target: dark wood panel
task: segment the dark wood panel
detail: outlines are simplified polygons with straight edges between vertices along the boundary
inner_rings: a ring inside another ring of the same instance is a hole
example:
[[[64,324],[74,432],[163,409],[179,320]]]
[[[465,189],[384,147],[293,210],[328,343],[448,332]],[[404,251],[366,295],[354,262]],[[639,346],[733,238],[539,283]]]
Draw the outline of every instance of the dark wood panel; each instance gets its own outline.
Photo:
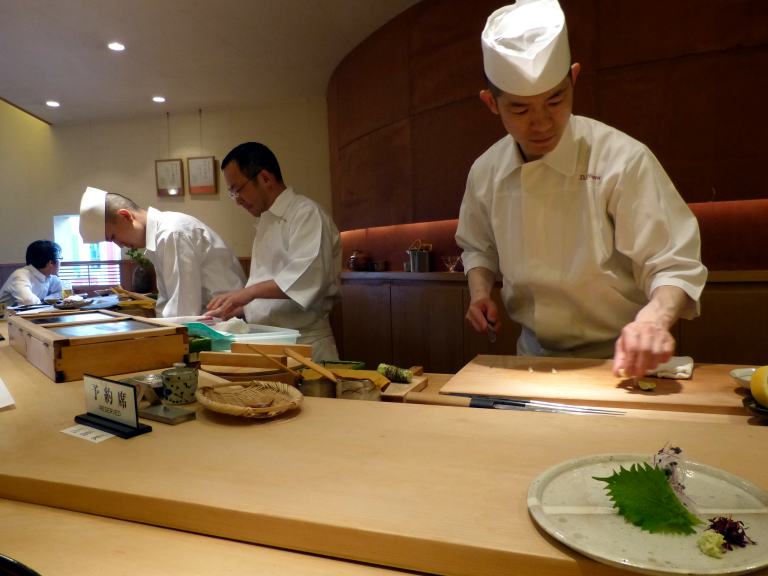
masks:
[[[363,282],[361,283],[342,283],[342,297],[341,310],[343,339],[340,352],[343,360],[359,360],[365,362],[367,369],[375,369],[380,362],[393,363],[392,344],[390,293],[389,282]]]
[[[393,344],[394,363],[400,366],[423,365],[426,371],[444,373],[454,373],[463,365],[461,320],[462,316],[462,288],[459,284],[393,283],[391,288]]]
[[[701,316],[691,321],[680,321],[679,353],[692,356],[696,362],[765,365],[768,361],[768,291],[765,283],[707,284],[702,296],[701,303]]]
[[[662,163],[685,200],[691,202],[753,198],[766,196],[759,172],[748,167],[762,163],[762,148],[754,146],[768,130],[768,118],[763,115],[726,113],[725,109],[732,105],[745,110],[760,109],[760,95],[768,91],[768,77],[764,74],[750,74],[750,69],[768,69],[768,48],[732,54],[710,54],[667,62],[656,62],[600,73],[599,119],[626,132],[650,147]]]
[[[574,112],[594,117],[630,134],[651,148],[688,202],[765,197],[759,169],[764,134],[768,133],[768,116],[748,112],[762,109],[761,97],[768,89],[768,38],[768,3],[761,0],[653,0],[649,3],[608,0],[561,0],[569,29],[572,59],[583,64],[574,99]],[[482,86],[482,60],[479,35],[487,16],[505,0],[423,0],[376,31],[339,64],[328,88],[330,156],[335,219],[342,229],[454,218],[458,211],[467,167],[495,138],[483,140],[487,126],[502,128],[467,103]],[[403,139],[394,141],[392,131],[412,131]]]
[[[505,3],[498,0],[476,0],[472,2],[458,2],[454,0],[430,0],[421,2],[414,7],[412,16],[410,61],[412,82],[411,105],[413,114],[475,95],[485,86],[480,38],[488,15]]]
[[[460,205],[465,189],[468,172],[475,159],[506,133],[498,117],[490,112],[477,96],[421,113],[413,118],[412,125],[413,177],[412,181],[414,202],[413,208],[414,222],[458,218]]]
[[[378,225],[385,225],[412,221],[411,166],[411,147],[410,124],[407,120],[387,127],[357,140],[340,151],[338,164],[339,204],[334,206],[334,216],[340,231]]]
[[[410,115],[409,105],[410,85],[408,57],[409,19],[406,12],[376,31],[353,50],[337,68],[334,74],[337,85],[337,101],[339,109],[343,113],[338,116],[338,144],[342,147],[365,134],[406,118]]]
[[[670,59],[683,55],[722,51],[733,47],[765,44],[768,40],[768,4],[763,0],[655,0],[648,2],[634,2],[610,0],[599,0],[597,11],[598,30],[602,31],[597,43],[599,47],[597,65],[601,67],[613,67],[646,61]]]

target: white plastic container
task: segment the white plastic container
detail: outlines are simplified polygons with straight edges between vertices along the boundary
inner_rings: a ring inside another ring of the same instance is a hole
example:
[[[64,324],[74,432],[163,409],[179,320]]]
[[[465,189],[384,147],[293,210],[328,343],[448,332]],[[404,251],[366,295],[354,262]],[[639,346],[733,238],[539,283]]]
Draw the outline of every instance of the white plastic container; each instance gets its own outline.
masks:
[[[255,324],[248,324],[249,330],[249,334],[238,334],[223,332],[221,333],[232,337],[234,342],[275,344],[295,344],[300,336],[300,332],[293,329]]]

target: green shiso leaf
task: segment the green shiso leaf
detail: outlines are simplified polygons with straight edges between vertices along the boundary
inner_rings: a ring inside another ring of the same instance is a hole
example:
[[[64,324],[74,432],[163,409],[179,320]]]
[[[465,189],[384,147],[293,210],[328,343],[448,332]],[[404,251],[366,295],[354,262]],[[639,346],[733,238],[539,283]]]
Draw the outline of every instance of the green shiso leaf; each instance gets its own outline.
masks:
[[[665,472],[646,463],[632,464],[627,470],[622,465],[619,470],[609,477],[592,477],[597,480],[607,483],[606,489],[618,512],[629,522],[638,527],[651,533],[693,534],[695,525],[703,522],[684,507],[667,482]]]

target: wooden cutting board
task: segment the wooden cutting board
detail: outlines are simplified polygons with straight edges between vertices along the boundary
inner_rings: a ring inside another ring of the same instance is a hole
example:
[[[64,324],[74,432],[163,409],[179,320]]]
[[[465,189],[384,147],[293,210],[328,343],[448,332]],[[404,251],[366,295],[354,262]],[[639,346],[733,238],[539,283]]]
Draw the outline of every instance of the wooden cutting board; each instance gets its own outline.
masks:
[[[467,364],[441,388],[440,394],[464,394],[521,398],[604,406],[734,414],[747,414],[742,404],[743,391],[727,373],[736,366],[720,364],[696,364],[691,380],[679,380],[659,378],[643,378],[656,383],[654,391],[641,391],[632,380],[619,379],[611,374],[611,360],[479,355]]]

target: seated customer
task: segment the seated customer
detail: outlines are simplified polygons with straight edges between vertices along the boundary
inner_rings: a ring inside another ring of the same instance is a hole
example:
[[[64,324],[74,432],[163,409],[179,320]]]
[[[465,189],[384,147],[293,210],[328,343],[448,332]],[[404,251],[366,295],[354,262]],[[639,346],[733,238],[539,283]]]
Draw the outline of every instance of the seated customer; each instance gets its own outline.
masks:
[[[9,305],[29,305],[40,304],[46,297],[61,297],[61,283],[57,275],[61,258],[61,247],[54,242],[47,240],[38,240],[31,243],[26,249],[26,266],[15,270],[0,289],[0,302]]]
[[[94,243],[106,240],[126,248],[145,248],[145,255],[155,267],[158,292],[156,314],[160,317],[195,316],[202,314],[207,303],[217,294],[243,288],[246,278],[239,262],[218,234],[198,219],[182,213],[157,210],[151,207],[144,209],[128,198],[88,186],[82,197],[80,209],[80,233],[85,243]]]

